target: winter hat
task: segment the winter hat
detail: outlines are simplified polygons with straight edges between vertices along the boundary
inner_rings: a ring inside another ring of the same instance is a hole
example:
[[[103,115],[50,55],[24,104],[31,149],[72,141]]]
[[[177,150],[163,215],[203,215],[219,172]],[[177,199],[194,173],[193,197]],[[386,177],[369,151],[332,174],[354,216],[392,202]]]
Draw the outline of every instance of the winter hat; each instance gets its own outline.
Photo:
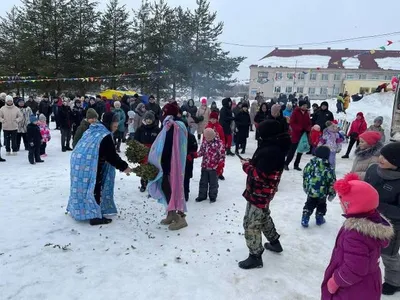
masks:
[[[22,98],[20,98],[17,100],[17,104],[19,104],[20,102],[24,102],[26,101]]]
[[[388,144],[381,149],[381,155],[388,161],[393,165],[399,168],[400,168],[400,142],[394,142]]]
[[[13,97],[11,95],[7,95],[5,99],[5,102],[13,102]]]
[[[202,100],[200,101],[202,105],[207,105],[207,98],[204,97],[200,99]]]
[[[155,98],[152,94],[151,96],[150,94],[149,99],[154,99],[155,101]]]
[[[330,148],[326,146],[319,146],[318,148],[317,146],[315,153],[316,157],[323,159],[328,160],[330,155]]]
[[[273,106],[272,104],[271,111],[271,115],[275,116],[276,115],[280,113],[281,107],[279,104],[274,104]]]
[[[249,108],[248,104],[246,103],[238,103],[240,104],[242,108]]]
[[[260,135],[261,140],[266,140],[270,138],[280,134],[283,133],[283,129],[281,125],[278,121],[272,119],[268,119],[260,123],[260,124],[258,128]]]
[[[325,106],[328,108],[329,108],[329,105],[327,101],[323,101],[320,106],[320,107]]]
[[[144,120],[148,120],[148,119],[152,121],[153,124],[155,121],[155,116],[153,112],[154,111],[148,111],[144,114],[143,119]]]
[[[208,118],[213,119],[214,119],[218,120],[219,116],[218,112],[214,111],[210,113],[210,117]]]
[[[374,123],[377,123],[382,124],[383,122],[383,117],[381,116],[379,116],[374,119]]]
[[[211,128],[206,128],[203,133],[204,134],[204,138],[207,140],[213,140],[216,136],[216,135],[215,131]]]
[[[289,102],[286,104],[286,109],[291,110],[293,108],[293,104]]]
[[[364,118],[364,116],[362,112],[358,112],[356,116],[362,116],[360,117]]]
[[[86,113],[86,119],[98,119],[99,117],[97,113],[93,108],[89,108]]]
[[[45,115],[44,114],[40,114],[39,117],[39,121],[46,121],[47,120]]]
[[[127,113],[129,118],[134,118],[135,114],[135,112],[133,111],[128,111],[128,113]]]
[[[136,93],[133,97],[137,99],[139,99],[139,95],[137,94]]]
[[[116,109],[121,108],[121,102],[119,101],[115,101],[114,104],[114,108],[118,108]]]
[[[300,107],[304,105],[307,105],[307,102],[305,100],[301,100],[298,102],[298,106]]]
[[[357,174],[353,173],[348,173],[344,178],[339,180],[334,184],[334,188],[338,194],[341,202],[346,214],[360,214],[369,212],[374,210],[378,207],[379,201],[379,195],[375,188],[369,184],[365,182],[360,180]]]
[[[30,118],[30,123],[33,123],[38,121],[38,119],[36,115],[31,115]]]
[[[179,108],[176,102],[177,101],[175,101],[171,103],[167,103],[163,108],[163,111],[166,116],[177,116],[179,112]]]
[[[311,128],[315,131],[321,131],[321,127],[317,124],[315,125]]]
[[[7,95],[6,93],[2,92],[0,95],[0,99],[5,99]]]
[[[325,125],[327,126],[325,127],[329,127],[333,125],[333,124],[337,125],[338,123],[338,121],[336,120],[332,120],[334,121],[326,121]]]
[[[107,112],[102,115],[102,120],[101,120],[103,124],[107,129],[111,131],[111,124],[114,122],[119,122],[119,118],[118,114],[117,114],[113,112]]]
[[[377,144],[382,138],[382,137],[381,133],[374,131],[367,131],[363,133],[358,137],[362,139],[366,142],[366,143],[372,146]]]

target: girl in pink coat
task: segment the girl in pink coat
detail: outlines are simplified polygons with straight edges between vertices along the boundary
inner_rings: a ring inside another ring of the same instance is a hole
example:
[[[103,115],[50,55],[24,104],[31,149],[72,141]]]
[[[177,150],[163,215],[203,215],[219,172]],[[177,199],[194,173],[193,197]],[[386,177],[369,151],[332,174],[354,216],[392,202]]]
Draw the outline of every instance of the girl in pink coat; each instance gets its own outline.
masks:
[[[330,263],[326,270],[321,289],[322,291],[322,300],[354,300],[358,299],[367,300],[377,300],[381,299],[382,286],[382,279],[379,261],[381,249],[388,246],[390,240],[394,234],[392,226],[377,210],[379,202],[379,196],[377,191],[369,184],[363,181],[360,181],[357,174],[351,173],[335,183],[334,187],[340,199],[341,204],[346,220],[343,225],[338,234]]]

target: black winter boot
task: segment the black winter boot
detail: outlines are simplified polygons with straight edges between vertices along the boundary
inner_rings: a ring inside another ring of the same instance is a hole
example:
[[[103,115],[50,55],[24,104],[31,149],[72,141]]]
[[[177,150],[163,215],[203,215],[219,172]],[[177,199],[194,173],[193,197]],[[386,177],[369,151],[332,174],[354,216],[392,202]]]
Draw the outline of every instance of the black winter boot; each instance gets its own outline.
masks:
[[[227,147],[226,154],[230,156],[235,156],[235,154],[230,150],[232,149],[228,148]]]
[[[397,287],[385,282],[382,287],[382,294],[385,295],[393,295],[397,292],[400,292],[400,287]]]
[[[273,252],[280,253],[284,250],[283,249],[279,241],[280,240],[277,240],[270,243],[265,243],[264,245],[265,249]]]
[[[239,262],[238,266],[243,269],[248,269],[261,268],[263,267],[263,263],[261,254],[259,255],[257,255],[249,254],[249,256],[246,260]]]
[[[218,179],[221,180],[225,180],[225,178],[222,174],[220,175],[219,175]]]
[[[90,219],[90,225],[94,226],[99,225],[103,225],[111,223],[112,221],[113,220],[109,219],[102,217],[104,218],[98,218]]]

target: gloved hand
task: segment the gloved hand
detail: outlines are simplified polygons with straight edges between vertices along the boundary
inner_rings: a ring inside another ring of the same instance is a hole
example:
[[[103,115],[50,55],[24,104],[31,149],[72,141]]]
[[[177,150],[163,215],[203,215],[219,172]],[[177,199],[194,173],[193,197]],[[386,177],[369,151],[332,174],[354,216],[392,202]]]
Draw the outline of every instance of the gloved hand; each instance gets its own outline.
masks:
[[[192,162],[194,158],[193,155],[194,154],[189,153],[187,156],[187,160],[191,162]]]
[[[336,293],[339,288],[339,287],[335,281],[334,278],[334,276],[333,276],[328,280],[327,285],[327,287],[330,294],[332,294],[332,295]]]
[[[333,195],[329,195],[327,199],[329,200],[327,201],[331,201],[329,202],[334,201],[332,200],[336,197]]]

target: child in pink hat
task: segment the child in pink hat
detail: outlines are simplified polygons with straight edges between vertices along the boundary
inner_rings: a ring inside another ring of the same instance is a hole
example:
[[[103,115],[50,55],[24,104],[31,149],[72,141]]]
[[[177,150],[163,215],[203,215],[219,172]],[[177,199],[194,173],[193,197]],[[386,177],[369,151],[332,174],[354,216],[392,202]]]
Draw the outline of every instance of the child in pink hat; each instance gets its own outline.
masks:
[[[360,181],[357,174],[351,173],[334,183],[334,188],[339,196],[341,205],[346,219],[338,234],[335,245],[329,265],[326,270],[323,282],[321,287],[322,293],[322,300],[333,299],[337,300],[354,299],[360,299],[377,300],[381,299],[382,287],[382,277],[379,265],[379,260],[381,249],[388,246],[390,240],[394,234],[392,225],[377,211],[379,200],[379,195],[373,186],[363,181]]]

